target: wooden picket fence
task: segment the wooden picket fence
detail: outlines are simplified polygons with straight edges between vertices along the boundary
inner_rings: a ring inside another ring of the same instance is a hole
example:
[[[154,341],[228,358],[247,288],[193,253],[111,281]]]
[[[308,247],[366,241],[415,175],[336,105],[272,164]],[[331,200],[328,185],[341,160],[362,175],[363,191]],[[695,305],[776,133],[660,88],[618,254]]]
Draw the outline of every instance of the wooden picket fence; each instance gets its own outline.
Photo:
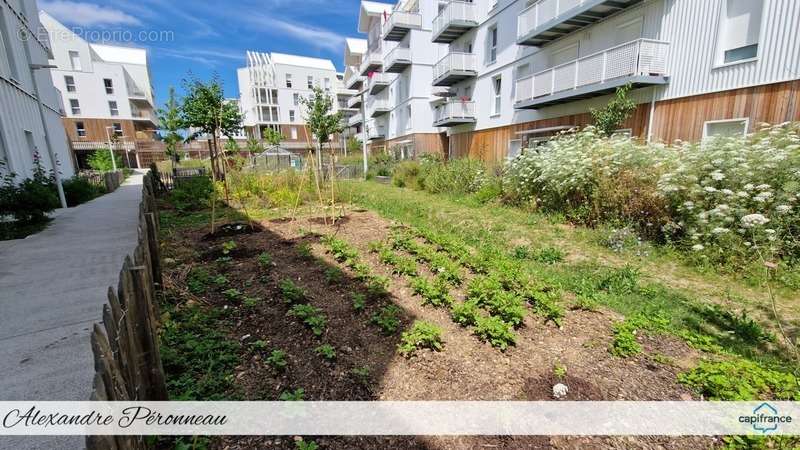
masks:
[[[159,349],[158,328],[160,315],[156,296],[162,286],[162,277],[158,242],[159,220],[156,197],[159,187],[156,178],[151,171],[144,177],[143,196],[140,206],[138,229],[138,244],[132,255],[125,258],[120,274],[117,288],[110,287],[108,291],[108,303],[104,305],[102,325],[96,323],[90,337],[94,355],[95,371],[91,401],[168,401],[165,378]],[[86,440],[87,450],[114,449],[122,450],[147,449],[147,444],[142,436],[89,436]]]

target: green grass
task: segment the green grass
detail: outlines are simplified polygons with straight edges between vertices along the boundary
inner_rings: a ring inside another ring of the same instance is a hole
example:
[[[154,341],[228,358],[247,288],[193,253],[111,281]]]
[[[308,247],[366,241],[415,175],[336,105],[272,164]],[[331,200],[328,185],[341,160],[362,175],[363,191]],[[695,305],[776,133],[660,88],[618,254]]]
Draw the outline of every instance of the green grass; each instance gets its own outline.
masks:
[[[462,259],[473,271],[484,272],[493,264],[509,264],[508,270],[499,271],[506,274],[519,269],[517,277],[528,278],[550,290],[560,290],[587,297],[626,316],[665,317],[669,324],[663,329],[685,338],[704,349],[720,349],[774,367],[790,368],[789,356],[764,339],[753,340],[752,323],[742,324],[740,315],[723,316],[708,310],[708,303],[700,300],[686,289],[685,273],[712,286],[718,294],[726,289],[747,292],[748,288],[735,280],[698,273],[689,267],[680,267],[680,262],[668,255],[641,257],[615,254],[596,245],[596,231],[565,227],[558,218],[494,205],[481,205],[466,198],[439,196],[372,183],[348,183],[347,187],[355,204],[375,211],[387,218],[437,235],[440,247],[446,247],[452,257]],[[515,250],[521,238],[536,243],[515,257]],[[553,309],[549,312],[556,321],[563,312],[558,307],[541,302],[540,307]],[[579,255],[580,259],[564,259],[563,255]],[[660,277],[653,276],[651,272],[660,272]]]

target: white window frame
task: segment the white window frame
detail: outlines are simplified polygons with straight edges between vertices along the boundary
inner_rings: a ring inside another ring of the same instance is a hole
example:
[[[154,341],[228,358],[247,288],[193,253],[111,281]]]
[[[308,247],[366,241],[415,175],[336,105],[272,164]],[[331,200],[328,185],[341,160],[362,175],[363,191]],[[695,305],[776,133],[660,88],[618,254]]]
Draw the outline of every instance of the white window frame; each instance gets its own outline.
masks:
[[[496,23],[487,28],[486,45],[487,52],[486,55],[486,64],[489,65],[494,64],[497,60],[497,56],[499,44],[499,33],[498,26]],[[495,41],[493,44],[493,36]]]
[[[289,110],[289,121],[291,122],[295,122],[296,118],[295,110]]]
[[[69,99],[70,109],[72,115],[79,116],[81,115],[81,110],[80,103],[78,99]]]
[[[285,76],[285,84],[286,88],[292,88],[293,83],[292,80],[292,74],[290,73],[286,73]]]
[[[87,137],[85,125],[85,123],[81,121],[77,122],[75,122],[76,132],[76,133],[79,138],[83,138]]]
[[[512,160],[522,154],[523,149],[522,145],[523,145],[522,139],[513,139],[509,140],[508,145],[506,159],[511,160]],[[519,145],[519,149],[517,155],[512,155],[512,145],[516,143],[520,144]]]
[[[64,80],[66,88],[66,92],[71,93],[76,93],[77,91],[77,87],[76,85],[74,76],[69,75],[65,75]]]
[[[103,81],[104,87],[106,94],[110,95],[114,95],[114,90],[113,79],[108,78],[104,78]],[[105,83],[108,82],[108,84]]]
[[[122,124],[116,122],[111,124],[114,131],[114,135],[117,137],[122,137],[123,135],[123,131]]]
[[[290,130],[290,139],[292,140],[296,140],[298,139],[298,135],[297,128],[295,127],[291,127]]]
[[[308,76],[307,77],[307,85],[308,89],[313,89],[314,85],[314,77],[310,75]]]
[[[406,124],[406,130],[408,130],[412,128],[412,106],[413,105],[409,104],[405,106],[407,107],[406,108],[407,119]]]
[[[749,117],[743,117],[739,118],[727,119],[721,120],[717,120],[705,121],[703,124],[703,140],[709,139],[708,128],[709,125],[724,123],[744,122],[744,128],[742,136],[746,136],[750,127],[750,121]]]
[[[759,32],[757,44],[757,51],[754,57],[728,62],[724,62],[724,57],[725,51],[722,47],[723,44],[721,34],[723,23],[723,15],[726,11],[727,5],[727,0],[720,0],[720,9],[717,15],[715,43],[714,49],[712,69],[722,68],[735,65],[748,63],[756,61],[761,58],[765,33],[765,28],[767,16],[766,12],[766,2],[762,1],[761,19],[759,25]]]
[[[495,117],[501,115],[502,109],[502,75],[497,75],[491,78],[491,89],[492,97],[491,95],[492,102],[491,117]],[[498,90],[498,86],[497,88],[498,81],[500,85]]]
[[[68,51],[68,55],[70,62],[71,69],[74,71],[82,71],[82,65],[80,56],[80,52],[71,50],[72,51]]]
[[[15,82],[19,83],[19,69],[14,54],[13,41],[15,34],[10,32],[10,31],[7,27],[5,12],[0,5],[0,43],[2,45],[6,59],[7,66],[9,73],[9,77]]]
[[[119,116],[119,107],[117,102],[113,100],[108,102],[109,110],[111,117],[115,117]]]
[[[300,98],[299,93],[293,93],[293,104],[296,106],[298,106],[300,102],[299,101]]]

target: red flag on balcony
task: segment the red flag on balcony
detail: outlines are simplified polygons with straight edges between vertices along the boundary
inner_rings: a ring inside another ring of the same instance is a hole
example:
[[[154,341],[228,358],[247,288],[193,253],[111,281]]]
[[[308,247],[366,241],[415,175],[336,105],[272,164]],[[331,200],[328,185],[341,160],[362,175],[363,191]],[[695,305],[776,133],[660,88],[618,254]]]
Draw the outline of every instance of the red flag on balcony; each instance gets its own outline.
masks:
[[[388,22],[388,14],[386,10],[385,9],[383,13],[384,17],[384,22]]]
[[[370,71],[370,73],[369,71],[367,75],[369,80],[370,79],[371,79],[375,73],[374,71]]]
[[[466,96],[464,96],[460,97],[460,98],[463,104],[464,103],[465,103],[470,100],[470,97]]]

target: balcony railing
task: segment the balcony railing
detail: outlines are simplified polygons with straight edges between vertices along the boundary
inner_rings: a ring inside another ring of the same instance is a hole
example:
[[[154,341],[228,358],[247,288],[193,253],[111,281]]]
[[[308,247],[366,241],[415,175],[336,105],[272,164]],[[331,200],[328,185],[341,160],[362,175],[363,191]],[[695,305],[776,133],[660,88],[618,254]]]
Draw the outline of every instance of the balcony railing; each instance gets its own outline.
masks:
[[[358,113],[354,115],[348,120],[348,125],[352,127],[360,124],[363,122],[363,118],[362,114]]]
[[[434,113],[434,126],[441,127],[445,127],[468,123],[473,123],[476,121],[475,106],[475,101],[470,101],[450,100],[436,107]]]
[[[356,73],[351,73],[349,77],[345,81],[345,88],[350,89],[354,89],[356,90],[360,88],[363,82],[363,77]]]
[[[477,57],[474,53],[450,52],[438,62],[436,64],[433,69],[433,86],[449,86],[463,80],[477,75]]]
[[[375,121],[367,122],[367,134],[369,139],[381,139],[385,138],[386,134],[385,126],[377,124]]]
[[[361,64],[359,70],[360,75],[365,76],[372,72],[380,71],[383,63],[380,51],[380,48],[376,51],[371,51],[364,55],[364,59]]]
[[[377,94],[382,91],[389,86],[390,82],[389,78],[385,73],[375,72],[371,74],[368,80],[368,92],[373,95]]]
[[[663,84],[666,73],[666,57],[669,46],[667,42],[644,39],[638,39],[553,67],[516,81],[516,100],[518,104],[542,98],[541,103],[547,103],[547,96],[559,95],[559,98],[570,98],[574,96],[589,97],[594,91],[600,95],[609,88],[609,82],[619,85],[627,81],[644,84]]]
[[[370,97],[366,102],[366,110],[369,116],[373,118],[388,113],[391,109],[388,99],[374,97]]]
[[[539,0],[522,11],[518,17],[517,43],[524,45],[540,45],[556,39],[597,21],[601,20],[605,17],[640,2],[642,0]]]
[[[354,95],[347,100],[347,107],[350,108],[359,108],[361,104],[361,94],[356,94],[358,95]]]
[[[438,43],[449,43],[478,25],[476,7],[473,3],[460,0],[450,0],[447,5],[433,21],[432,26],[432,41]]]
[[[391,73],[400,73],[412,64],[411,52],[410,48],[400,47],[396,47],[386,55],[384,66],[384,72]]]
[[[382,36],[383,40],[392,41],[401,41],[409,31],[413,29],[421,29],[422,25],[422,15],[414,12],[398,11],[394,11],[383,25],[382,30]]]

